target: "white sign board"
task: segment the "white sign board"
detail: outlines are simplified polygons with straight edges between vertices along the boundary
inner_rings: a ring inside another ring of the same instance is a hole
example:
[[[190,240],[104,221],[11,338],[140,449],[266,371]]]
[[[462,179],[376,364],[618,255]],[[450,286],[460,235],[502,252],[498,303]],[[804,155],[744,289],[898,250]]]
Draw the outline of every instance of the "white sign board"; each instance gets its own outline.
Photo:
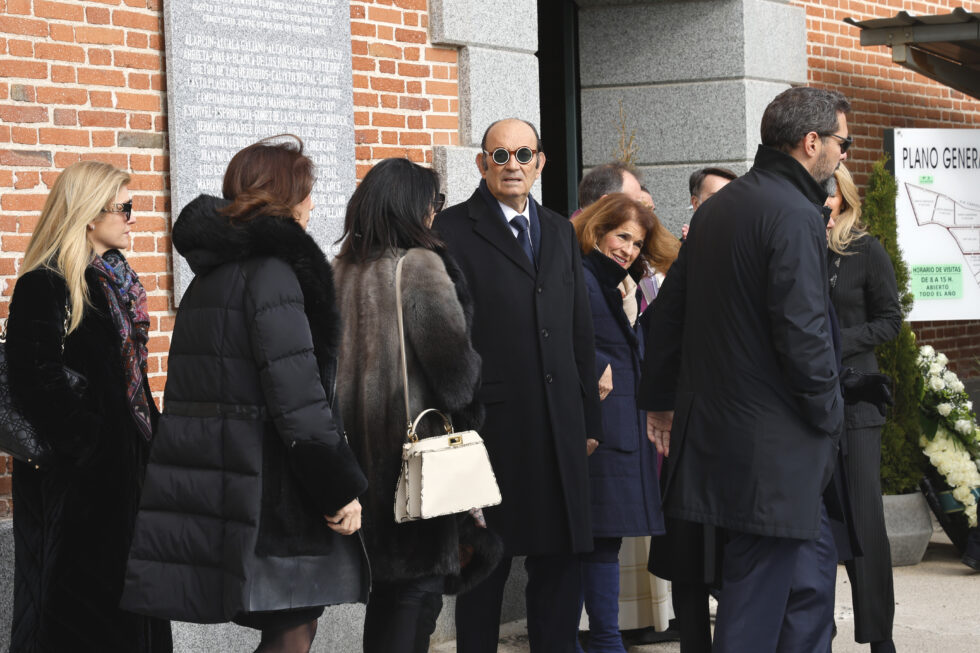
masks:
[[[892,153],[896,180],[898,184],[897,209],[898,242],[910,271],[910,285],[916,301],[908,320],[919,321],[980,319],[980,130],[956,129],[895,129]]]

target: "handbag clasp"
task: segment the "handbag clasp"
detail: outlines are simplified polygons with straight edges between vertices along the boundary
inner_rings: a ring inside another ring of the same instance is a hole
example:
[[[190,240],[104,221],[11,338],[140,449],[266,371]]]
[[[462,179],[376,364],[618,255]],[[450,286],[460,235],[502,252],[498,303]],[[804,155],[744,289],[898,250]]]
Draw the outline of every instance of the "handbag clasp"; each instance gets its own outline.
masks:
[[[462,436],[458,435],[454,435],[449,437],[448,441],[450,446],[457,446],[461,445],[463,441]]]

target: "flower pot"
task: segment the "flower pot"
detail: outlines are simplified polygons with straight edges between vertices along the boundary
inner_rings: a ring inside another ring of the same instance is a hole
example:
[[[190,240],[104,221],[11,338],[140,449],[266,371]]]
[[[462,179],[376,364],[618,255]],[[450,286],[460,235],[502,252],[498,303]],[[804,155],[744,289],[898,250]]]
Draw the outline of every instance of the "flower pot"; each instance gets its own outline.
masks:
[[[933,532],[933,528],[928,504],[920,491],[910,494],[882,496],[887,534],[891,550],[892,566],[903,566],[919,564]]]

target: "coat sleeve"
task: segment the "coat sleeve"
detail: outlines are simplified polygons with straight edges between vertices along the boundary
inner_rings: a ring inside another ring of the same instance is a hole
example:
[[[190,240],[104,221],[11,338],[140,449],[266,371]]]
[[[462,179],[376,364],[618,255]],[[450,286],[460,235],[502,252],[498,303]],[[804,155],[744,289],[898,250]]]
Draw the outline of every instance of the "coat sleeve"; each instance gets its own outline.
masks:
[[[7,328],[7,350],[11,390],[17,402],[40,435],[58,454],[80,458],[87,450],[96,445],[102,421],[98,414],[90,410],[87,402],[71,390],[64,374],[64,358],[62,350],[67,290],[62,280],[52,273],[42,270],[28,272],[17,281],[13,294]]]
[[[304,310],[304,298],[294,272],[284,262],[270,258],[246,275],[245,319],[249,330],[250,348],[257,365],[267,409],[279,435],[287,448],[290,462],[297,478],[323,515],[331,515],[365,491],[368,482],[333,417],[320,378],[308,319]]]
[[[469,331],[462,307],[457,297],[456,287],[446,271],[443,261],[436,253],[421,249],[412,249],[406,254],[402,272],[402,303],[404,315],[406,339],[420,366],[437,406],[452,413],[462,410],[472,402],[480,383],[481,359],[472,346]],[[401,368],[394,372],[401,376]]]
[[[789,390],[796,398],[799,410],[809,424],[831,436],[839,435],[843,422],[843,402],[841,398],[836,358],[832,342],[829,312],[829,288],[827,283],[824,230],[816,217],[782,214],[772,221],[768,238],[768,282],[766,298],[773,345],[777,353],[785,382]]]
[[[902,319],[902,312],[900,307],[894,270],[891,261],[886,252],[879,242],[869,235],[863,237],[869,240],[866,252],[856,253],[847,258],[864,258],[860,262],[864,267],[864,293],[867,322],[841,329],[842,354],[844,358],[870,350],[876,346],[895,338],[900,330]]]
[[[646,345],[640,385],[638,392],[638,406],[649,411],[665,411],[674,409],[681,359],[681,353],[685,320],[687,280],[687,251],[690,247],[682,246],[677,259],[671,266],[652,305],[648,309],[649,315],[645,340]]]
[[[603,437],[601,413],[596,372],[595,341],[593,323],[587,288],[585,283],[581,253],[575,233],[570,224],[566,224],[569,235],[569,246],[572,252],[572,264],[574,279],[573,334],[573,347],[581,388],[585,418],[586,436],[601,441]]]

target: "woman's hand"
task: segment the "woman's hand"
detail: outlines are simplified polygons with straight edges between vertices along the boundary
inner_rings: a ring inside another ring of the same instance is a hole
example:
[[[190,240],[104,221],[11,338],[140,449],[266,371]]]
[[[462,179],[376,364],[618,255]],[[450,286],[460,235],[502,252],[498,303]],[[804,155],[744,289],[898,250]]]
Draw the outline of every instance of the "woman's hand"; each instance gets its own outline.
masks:
[[[613,385],[611,365],[607,365],[598,382],[598,387],[600,400],[604,400],[613,389]]]
[[[595,439],[591,438],[587,438],[587,456],[591,456],[597,448],[599,446],[599,442]]]
[[[329,528],[341,535],[351,535],[361,528],[361,506],[358,500],[355,499],[339,510],[335,515],[329,516],[324,516]]]
[[[655,445],[658,452],[664,456],[669,456],[669,445],[673,419],[673,411],[651,411],[647,413],[647,431],[648,439]]]

